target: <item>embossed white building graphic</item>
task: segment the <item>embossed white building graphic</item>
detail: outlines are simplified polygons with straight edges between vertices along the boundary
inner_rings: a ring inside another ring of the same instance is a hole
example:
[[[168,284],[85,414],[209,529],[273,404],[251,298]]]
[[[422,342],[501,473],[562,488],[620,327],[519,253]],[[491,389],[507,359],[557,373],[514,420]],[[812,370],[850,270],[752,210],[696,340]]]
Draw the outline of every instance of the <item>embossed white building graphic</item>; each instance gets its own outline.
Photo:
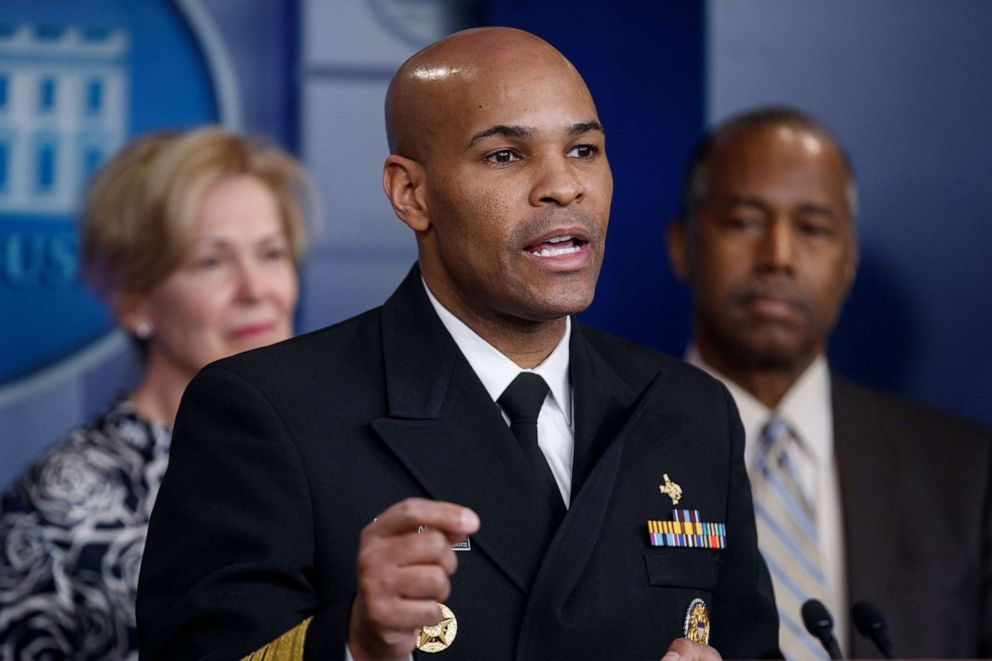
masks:
[[[80,190],[95,169],[123,144],[126,133],[128,81],[126,62],[129,49],[129,34],[123,29],[86,28],[74,26],[5,25],[0,22],[0,213],[37,214],[71,214],[78,207]]]

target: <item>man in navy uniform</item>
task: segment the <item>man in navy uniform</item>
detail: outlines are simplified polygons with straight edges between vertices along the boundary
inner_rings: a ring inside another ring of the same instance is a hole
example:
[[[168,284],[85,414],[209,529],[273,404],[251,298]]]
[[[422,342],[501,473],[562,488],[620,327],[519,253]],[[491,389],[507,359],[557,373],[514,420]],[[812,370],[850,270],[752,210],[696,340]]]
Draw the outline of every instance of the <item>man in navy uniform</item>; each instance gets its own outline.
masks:
[[[486,659],[613,658],[716,658],[714,648],[736,658],[776,655],[776,620],[768,575],[757,551],[739,420],[729,395],[715,380],[670,358],[583,327],[570,316],[590,305],[603,256],[612,190],[603,128],[583,79],[562,55],[532,34],[506,28],[459,32],[415,54],[395,75],[385,101],[390,151],[382,179],[395,213],[416,235],[420,261],[384,306],[330,328],[205,368],[187,390],[177,421],[170,465],[154,512],[143,562],[138,608],[143,650],[161,658],[233,658],[253,652],[311,658],[397,659],[442,650],[442,658]],[[678,515],[706,523],[710,535],[679,533],[649,535],[649,521],[670,522]]]

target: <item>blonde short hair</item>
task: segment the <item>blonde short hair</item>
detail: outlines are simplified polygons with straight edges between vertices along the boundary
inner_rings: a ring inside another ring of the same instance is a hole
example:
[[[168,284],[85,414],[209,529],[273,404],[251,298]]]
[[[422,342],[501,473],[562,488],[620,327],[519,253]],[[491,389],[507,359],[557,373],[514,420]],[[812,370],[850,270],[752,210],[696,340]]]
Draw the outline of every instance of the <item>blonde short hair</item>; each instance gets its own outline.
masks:
[[[247,174],[261,180],[275,196],[294,263],[299,267],[304,247],[306,230],[305,213],[314,201],[312,184],[299,162],[276,146],[244,139],[215,126],[186,132],[157,132],[136,138],[98,171],[89,188],[80,227],[83,276],[94,291],[105,298],[118,293],[144,294],[179,269],[192,246],[198,210],[206,192],[223,179]]]

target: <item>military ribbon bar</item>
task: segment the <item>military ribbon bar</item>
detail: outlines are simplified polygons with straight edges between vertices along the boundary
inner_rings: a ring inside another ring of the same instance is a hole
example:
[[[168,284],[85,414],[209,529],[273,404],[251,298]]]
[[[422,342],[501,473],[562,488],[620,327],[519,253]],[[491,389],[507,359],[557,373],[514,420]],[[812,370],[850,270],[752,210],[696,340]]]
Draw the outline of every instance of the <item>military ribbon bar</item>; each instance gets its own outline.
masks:
[[[674,509],[671,521],[653,520],[648,520],[649,543],[655,547],[676,547],[726,549],[726,526],[722,523],[700,521],[700,516],[698,510]]]

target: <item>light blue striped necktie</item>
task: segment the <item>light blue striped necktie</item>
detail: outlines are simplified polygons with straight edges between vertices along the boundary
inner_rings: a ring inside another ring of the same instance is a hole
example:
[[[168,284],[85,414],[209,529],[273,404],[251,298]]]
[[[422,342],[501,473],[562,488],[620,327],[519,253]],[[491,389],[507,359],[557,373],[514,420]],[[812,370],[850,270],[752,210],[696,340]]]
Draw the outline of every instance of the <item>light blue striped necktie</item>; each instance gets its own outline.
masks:
[[[760,450],[756,460],[753,482],[753,492],[759,547],[769,567],[780,618],[780,647],[786,659],[828,659],[826,653],[815,638],[806,631],[801,618],[801,606],[807,599],[814,598],[826,603],[827,586],[819,544],[814,503],[803,494],[794,462],[789,455],[802,449],[794,432],[786,421],[774,418],[762,429]]]

